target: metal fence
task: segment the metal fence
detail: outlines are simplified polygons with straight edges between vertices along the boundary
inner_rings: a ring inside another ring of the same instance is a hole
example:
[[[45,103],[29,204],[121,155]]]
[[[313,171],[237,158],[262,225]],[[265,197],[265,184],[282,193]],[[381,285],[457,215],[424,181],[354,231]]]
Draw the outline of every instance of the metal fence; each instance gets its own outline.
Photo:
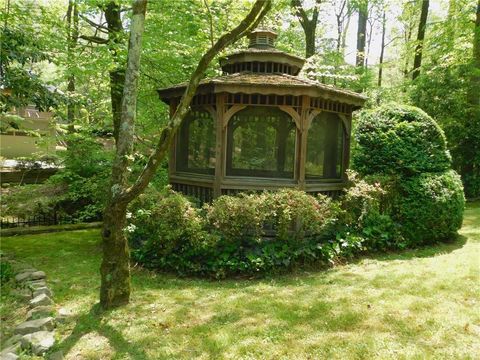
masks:
[[[25,217],[8,217],[0,219],[0,228],[4,229],[5,228],[23,227],[38,226],[44,226],[66,224],[70,224],[74,222],[72,218],[67,216],[61,216],[57,214],[50,215],[40,215]]]

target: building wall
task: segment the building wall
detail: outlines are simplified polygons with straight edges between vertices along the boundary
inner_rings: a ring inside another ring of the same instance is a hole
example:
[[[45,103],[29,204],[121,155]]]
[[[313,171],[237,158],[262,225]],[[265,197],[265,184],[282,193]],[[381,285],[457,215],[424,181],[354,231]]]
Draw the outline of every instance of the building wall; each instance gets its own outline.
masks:
[[[0,156],[8,159],[20,157],[27,157],[38,152],[46,152],[50,153],[55,151],[55,129],[52,123],[52,113],[39,111],[32,106],[19,109],[14,112],[16,115],[21,116],[24,120],[21,124],[21,130],[11,130],[4,133],[0,134]],[[31,130],[39,133],[41,137],[28,134],[25,130]]]

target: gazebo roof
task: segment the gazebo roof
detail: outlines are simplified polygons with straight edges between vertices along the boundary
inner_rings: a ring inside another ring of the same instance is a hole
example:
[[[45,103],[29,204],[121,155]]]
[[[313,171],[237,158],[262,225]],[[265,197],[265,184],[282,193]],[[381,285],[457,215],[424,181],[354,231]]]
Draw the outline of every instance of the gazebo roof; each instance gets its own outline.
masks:
[[[281,64],[288,64],[294,68],[293,74],[297,75],[305,63],[305,59],[282,51],[272,47],[266,48],[258,48],[250,47],[250,48],[238,51],[230,54],[219,59],[221,68],[224,69],[226,65],[244,62],[258,61],[259,62],[273,62]]]
[[[208,78],[201,81],[197,90],[197,94],[218,93],[237,93],[275,95],[288,95],[297,96],[306,95],[315,98],[319,97],[356,106],[360,106],[364,104],[367,99],[367,97],[352,91],[341,89],[304,78],[287,74],[275,73],[262,73],[242,72],[240,73],[230,74],[213,78]],[[188,83],[181,83],[168,88],[158,89],[159,96],[164,102],[169,103],[170,99],[182,96],[187,84]]]

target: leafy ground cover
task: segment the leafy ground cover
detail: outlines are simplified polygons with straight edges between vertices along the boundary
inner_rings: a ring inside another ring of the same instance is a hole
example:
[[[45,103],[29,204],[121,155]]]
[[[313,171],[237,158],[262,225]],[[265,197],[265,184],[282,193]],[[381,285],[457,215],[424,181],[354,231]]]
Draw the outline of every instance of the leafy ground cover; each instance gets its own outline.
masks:
[[[2,251],[13,254],[47,273],[58,306],[72,311],[74,315],[70,323],[59,325],[57,350],[62,350],[67,359],[182,359],[241,358],[246,359],[321,358],[356,359],[449,358],[474,359],[480,352],[480,216],[480,203],[468,205],[460,235],[454,242],[414,250],[363,258],[353,263],[326,271],[310,272],[297,272],[291,275],[257,279],[211,281],[194,279],[181,279],[136,268],[133,275],[133,296],[130,306],[104,313],[98,310],[100,247],[98,229],[40,235],[21,236],[2,239]],[[2,337],[8,336],[8,326],[24,319],[25,309],[4,285],[1,296]]]

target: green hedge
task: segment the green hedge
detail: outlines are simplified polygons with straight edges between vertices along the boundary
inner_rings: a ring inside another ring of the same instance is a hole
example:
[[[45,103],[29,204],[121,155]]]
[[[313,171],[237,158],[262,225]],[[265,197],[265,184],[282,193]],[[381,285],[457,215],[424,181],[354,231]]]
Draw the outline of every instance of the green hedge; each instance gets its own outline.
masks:
[[[352,158],[354,167],[361,175],[379,180],[386,192],[383,197],[383,215],[388,215],[403,238],[394,242],[394,244],[412,247],[450,239],[454,237],[462,222],[465,201],[462,184],[458,175],[451,168],[451,162],[443,132],[432,118],[420,109],[406,105],[388,104],[376,109],[361,112],[355,134],[356,144]],[[378,218],[373,222],[379,225]]]
[[[414,246],[454,239],[457,230],[461,227],[462,223],[465,200],[460,176],[455,171],[452,170],[440,173],[426,173],[416,176],[402,179],[398,182],[397,197],[392,206],[392,217],[400,226],[402,234],[408,241],[410,246]]]
[[[212,203],[200,209],[196,208],[182,195],[169,190],[162,193],[152,191],[143,195],[131,207],[130,224],[127,229],[133,259],[148,268],[166,271],[172,271],[182,275],[204,275],[219,278],[234,275],[268,273],[307,263],[328,264],[339,258],[350,257],[361,248],[361,239],[351,237],[347,238],[335,236],[342,212],[337,204],[325,196],[314,197],[297,190],[285,190],[255,194],[242,194],[238,196],[221,196]]]
[[[451,166],[451,157],[447,150],[445,137],[443,131],[433,119],[420,109],[406,105],[388,104],[372,110],[366,110],[360,113],[355,131],[355,138],[356,144],[352,156],[353,168],[362,175],[377,174],[403,174],[408,176],[425,172],[439,172],[448,170]]]

